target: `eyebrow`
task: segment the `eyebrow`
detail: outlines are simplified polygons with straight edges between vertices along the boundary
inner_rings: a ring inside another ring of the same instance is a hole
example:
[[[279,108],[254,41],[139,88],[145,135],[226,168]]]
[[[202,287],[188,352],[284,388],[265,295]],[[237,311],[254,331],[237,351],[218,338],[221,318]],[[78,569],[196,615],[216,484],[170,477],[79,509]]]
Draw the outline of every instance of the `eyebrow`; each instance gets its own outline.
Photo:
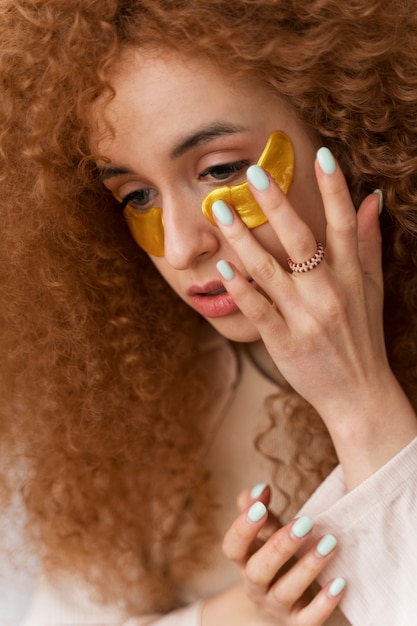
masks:
[[[171,160],[175,160],[189,151],[198,146],[209,142],[215,138],[226,135],[236,134],[247,130],[245,127],[237,125],[221,123],[214,123],[197,131],[191,135],[181,140],[171,151],[169,156]],[[110,166],[97,166],[98,173],[101,181],[114,177],[124,175],[134,175],[135,172],[126,167]]]
[[[102,182],[110,178],[123,175],[130,174],[135,174],[132,170],[124,167],[110,166],[109,167],[105,166],[96,166],[98,171],[99,177]]]
[[[170,154],[170,158],[173,160],[181,156],[192,149],[202,144],[206,143],[219,136],[235,134],[247,130],[242,126],[220,123],[213,123],[213,124],[198,131],[180,141],[173,149]]]

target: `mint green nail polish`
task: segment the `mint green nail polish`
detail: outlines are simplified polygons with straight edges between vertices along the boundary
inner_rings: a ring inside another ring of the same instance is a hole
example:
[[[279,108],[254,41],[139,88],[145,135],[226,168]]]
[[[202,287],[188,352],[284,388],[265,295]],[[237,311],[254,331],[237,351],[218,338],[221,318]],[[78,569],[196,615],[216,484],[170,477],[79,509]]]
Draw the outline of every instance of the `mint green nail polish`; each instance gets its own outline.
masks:
[[[343,578],[339,577],[335,579],[334,580],[328,590],[329,594],[334,597],[335,597],[340,594],[345,587],[346,586],[346,582]]]
[[[250,521],[255,523],[259,521],[263,518],[267,511],[267,508],[262,502],[256,501],[250,508],[247,514],[247,516]]]
[[[317,546],[316,550],[319,555],[324,557],[328,555],[335,547],[337,543],[336,538],[332,535],[325,535],[321,540]]]
[[[248,169],[246,174],[248,179],[253,186],[256,190],[261,191],[266,190],[269,186],[270,182],[268,177],[265,172],[260,166],[256,165],[251,165]]]
[[[233,223],[234,219],[233,213],[231,212],[229,208],[225,202],[221,200],[218,200],[213,203],[212,207],[212,211],[215,216],[219,222],[223,225],[230,225]]]
[[[313,521],[307,516],[302,516],[296,520],[291,529],[293,535],[298,538],[302,538],[309,533],[313,526]]]
[[[332,154],[328,148],[322,146],[318,151],[316,156],[320,167],[324,173],[329,175],[333,174],[336,170],[336,162]]]
[[[267,483],[259,483],[253,487],[250,493],[250,495],[251,499],[255,499],[259,498],[266,488],[267,487]]]
[[[235,275],[235,274],[232,268],[228,262],[224,260],[220,260],[216,265],[217,269],[225,280],[229,281],[233,279]]]
[[[377,195],[379,199],[379,215],[381,215],[383,209],[384,203],[383,193],[381,189],[375,189],[373,193]]]

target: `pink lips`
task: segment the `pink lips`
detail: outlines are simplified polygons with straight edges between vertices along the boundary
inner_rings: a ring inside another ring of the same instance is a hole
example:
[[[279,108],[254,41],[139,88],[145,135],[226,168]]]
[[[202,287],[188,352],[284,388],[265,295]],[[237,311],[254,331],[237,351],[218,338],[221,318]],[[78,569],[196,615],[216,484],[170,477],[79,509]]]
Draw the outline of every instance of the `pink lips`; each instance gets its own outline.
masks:
[[[229,294],[225,290],[221,281],[213,281],[202,286],[193,286],[187,290],[187,295],[190,297],[193,308],[204,317],[214,318],[226,316],[236,313],[239,309]]]

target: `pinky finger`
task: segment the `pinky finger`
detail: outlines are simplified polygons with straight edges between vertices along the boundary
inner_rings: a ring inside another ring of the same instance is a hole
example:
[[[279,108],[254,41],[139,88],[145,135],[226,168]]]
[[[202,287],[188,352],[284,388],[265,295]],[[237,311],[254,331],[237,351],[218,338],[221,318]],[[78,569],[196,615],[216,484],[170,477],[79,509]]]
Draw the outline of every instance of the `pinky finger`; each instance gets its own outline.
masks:
[[[297,626],[322,626],[325,620],[329,618],[336,608],[345,593],[346,582],[343,578],[339,577],[327,583],[323,588],[311,602],[299,611],[296,621]]]
[[[273,306],[269,297],[264,294],[254,282],[250,282],[225,260],[220,260],[216,266],[223,279],[225,288],[233,299],[238,307],[248,320],[252,321],[261,333],[263,329],[273,328],[280,324],[282,319],[278,312],[277,308]]]

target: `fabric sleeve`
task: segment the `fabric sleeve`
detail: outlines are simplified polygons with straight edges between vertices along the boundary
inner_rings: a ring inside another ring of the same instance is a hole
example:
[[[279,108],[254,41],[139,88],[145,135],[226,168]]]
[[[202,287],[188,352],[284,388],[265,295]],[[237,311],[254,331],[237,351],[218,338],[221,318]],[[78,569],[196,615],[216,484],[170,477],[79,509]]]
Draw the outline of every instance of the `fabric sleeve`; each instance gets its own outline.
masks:
[[[19,626],[200,626],[202,601],[197,602],[188,606],[165,615],[157,614],[137,616],[129,616],[122,607],[117,605],[105,606],[93,602],[83,586],[79,586],[69,579],[50,582],[42,578],[33,596],[31,604],[25,617]]]
[[[128,619],[122,626],[199,626],[201,621],[201,610],[203,602],[199,601],[189,606],[179,610],[174,611],[164,616],[153,616],[133,618]]]
[[[341,467],[337,467],[304,505],[299,514],[309,515],[314,521],[314,533],[315,539],[327,533],[333,533],[338,539],[337,552],[319,579],[322,585],[334,577],[341,576],[347,580],[347,591],[339,606],[353,626],[410,626],[417,623],[417,596],[415,592],[415,581],[417,577],[417,437],[404,449],[381,469],[351,492],[347,492]]]

